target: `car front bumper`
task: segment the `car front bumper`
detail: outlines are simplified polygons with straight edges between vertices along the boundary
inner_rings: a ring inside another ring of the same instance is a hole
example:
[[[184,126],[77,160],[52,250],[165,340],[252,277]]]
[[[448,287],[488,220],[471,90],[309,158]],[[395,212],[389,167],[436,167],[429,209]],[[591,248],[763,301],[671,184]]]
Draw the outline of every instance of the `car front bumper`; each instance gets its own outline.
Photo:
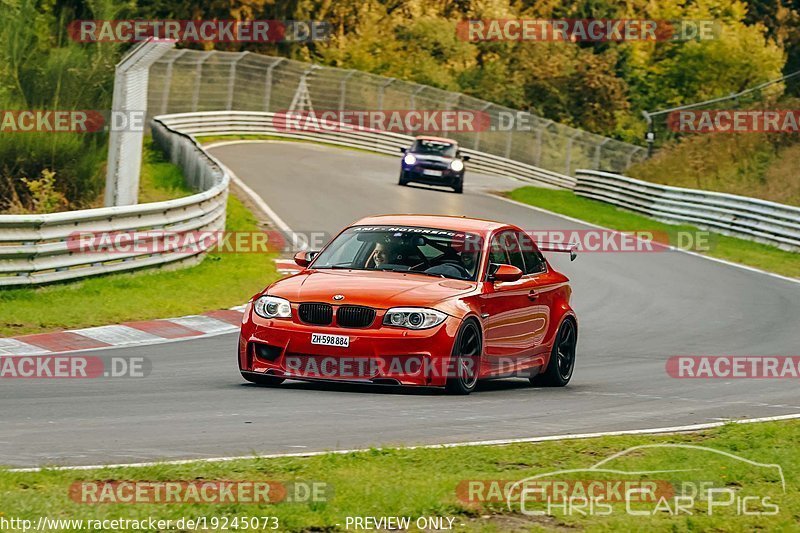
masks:
[[[464,171],[462,170],[457,172],[449,169],[427,169],[421,166],[417,165],[413,167],[403,167],[405,181],[435,185],[448,186],[452,187],[458,185],[463,179]],[[441,176],[434,176],[425,173],[425,169],[443,172]]]
[[[451,357],[454,341],[461,323],[458,318],[448,317],[441,325],[425,330],[412,330],[381,325],[383,312],[379,311],[374,325],[368,328],[347,328],[331,326],[319,326],[300,323],[295,316],[291,319],[265,319],[254,314],[248,306],[240,334],[238,350],[239,367],[242,372],[293,379],[441,387],[445,385],[447,377],[453,373]],[[349,336],[348,348],[311,344],[311,333]]]

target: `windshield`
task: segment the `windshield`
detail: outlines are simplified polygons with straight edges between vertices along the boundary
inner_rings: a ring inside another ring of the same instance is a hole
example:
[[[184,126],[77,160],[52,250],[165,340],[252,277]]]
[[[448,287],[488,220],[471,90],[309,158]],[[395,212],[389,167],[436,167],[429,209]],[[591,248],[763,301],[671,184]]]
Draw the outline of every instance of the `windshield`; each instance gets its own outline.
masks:
[[[436,155],[446,157],[456,157],[457,145],[449,142],[433,140],[417,139],[414,144],[411,151],[417,154]]]
[[[410,272],[439,277],[464,280],[475,280],[482,247],[479,235],[433,228],[398,226],[355,226],[348,229],[338,236],[314,261],[310,268],[319,269],[331,269],[336,268],[360,270],[374,270]]]

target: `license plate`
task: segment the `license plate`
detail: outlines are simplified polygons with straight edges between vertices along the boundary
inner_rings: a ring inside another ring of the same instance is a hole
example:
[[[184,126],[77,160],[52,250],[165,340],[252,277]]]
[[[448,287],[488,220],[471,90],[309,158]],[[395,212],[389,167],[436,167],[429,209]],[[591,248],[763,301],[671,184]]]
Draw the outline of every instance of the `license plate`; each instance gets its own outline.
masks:
[[[312,333],[311,340],[311,344],[340,347],[349,347],[349,336],[339,335]]]
[[[443,171],[437,170],[423,169],[423,174],[431,176],[435,176],[440,177],[443,175]]]

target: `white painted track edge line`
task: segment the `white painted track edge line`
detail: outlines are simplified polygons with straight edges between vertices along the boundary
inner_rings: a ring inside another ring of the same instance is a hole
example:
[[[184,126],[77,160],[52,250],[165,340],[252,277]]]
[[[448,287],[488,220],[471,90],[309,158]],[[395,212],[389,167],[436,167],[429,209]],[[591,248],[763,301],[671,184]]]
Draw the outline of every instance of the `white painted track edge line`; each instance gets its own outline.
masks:
[[[700,253],[669,246],[670,250],[681,252],[693,256],[734,267],[756,273],[795,283],[800,284],[800,278],[794,278],[767,271],[754,267],[729,261]],[[486,195],[522,207],[530,209],[594,228],[621,233],[625,231],[610,228],[595,224],[566,215],[555,212],[536,206],[517,201],[497,194],[489,193],[483,193]]]
[[[331,454],[365,453],[372,450],[393,449],[415,450],[420,449],[438,449],[479,446],[497,446],[565,440],[579,440],[611,436],[671,434],[700,431],[721,427],[728,424],[747,424],[800,419],[800,413],[716,422],[656,428],[611,431],[579,434],[556,435],[536,437],[504,439],[407,446],[359,448],[340,450],[300,452],[206,458],[159,461],[123,464],[40,467],[6,469],[10,472],[73,471],[112,468],[135,468],[157,466],[179,465],[197,463],[210,463],[227,462],[240,460],[313,457]]]
[[[246,184],[228,167],[221,163],[220,164],[230,176],[233,183],[254,203],[268,216],[278,228],[287,233],[291,233],[291,228],[283,220],[263,199],[263,198],[254,191]],[[224,146],[231,144],[236,144],[244,141],[230,141],[226,142],[213,143],[203,146],[204,149],[211,149],[215,147]],[[252,141],[255,142],[262,142],[260,141]]]

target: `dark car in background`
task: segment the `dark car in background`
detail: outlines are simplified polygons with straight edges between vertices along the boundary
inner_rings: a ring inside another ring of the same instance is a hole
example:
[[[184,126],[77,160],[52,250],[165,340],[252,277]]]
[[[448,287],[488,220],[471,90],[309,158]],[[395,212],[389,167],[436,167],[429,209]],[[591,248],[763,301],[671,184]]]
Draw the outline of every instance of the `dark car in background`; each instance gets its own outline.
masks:
[[[464,162],[469,160],[469,156],[463,156],[460,152],[457,141],[441,137],[419,136],[415,140],[411,147],[400,149],[404,154],[401,164],[401,169],[399,179],[399,185],[403,186],[411,182],[450,187],[457,193],[463,193],[464,170]]]

